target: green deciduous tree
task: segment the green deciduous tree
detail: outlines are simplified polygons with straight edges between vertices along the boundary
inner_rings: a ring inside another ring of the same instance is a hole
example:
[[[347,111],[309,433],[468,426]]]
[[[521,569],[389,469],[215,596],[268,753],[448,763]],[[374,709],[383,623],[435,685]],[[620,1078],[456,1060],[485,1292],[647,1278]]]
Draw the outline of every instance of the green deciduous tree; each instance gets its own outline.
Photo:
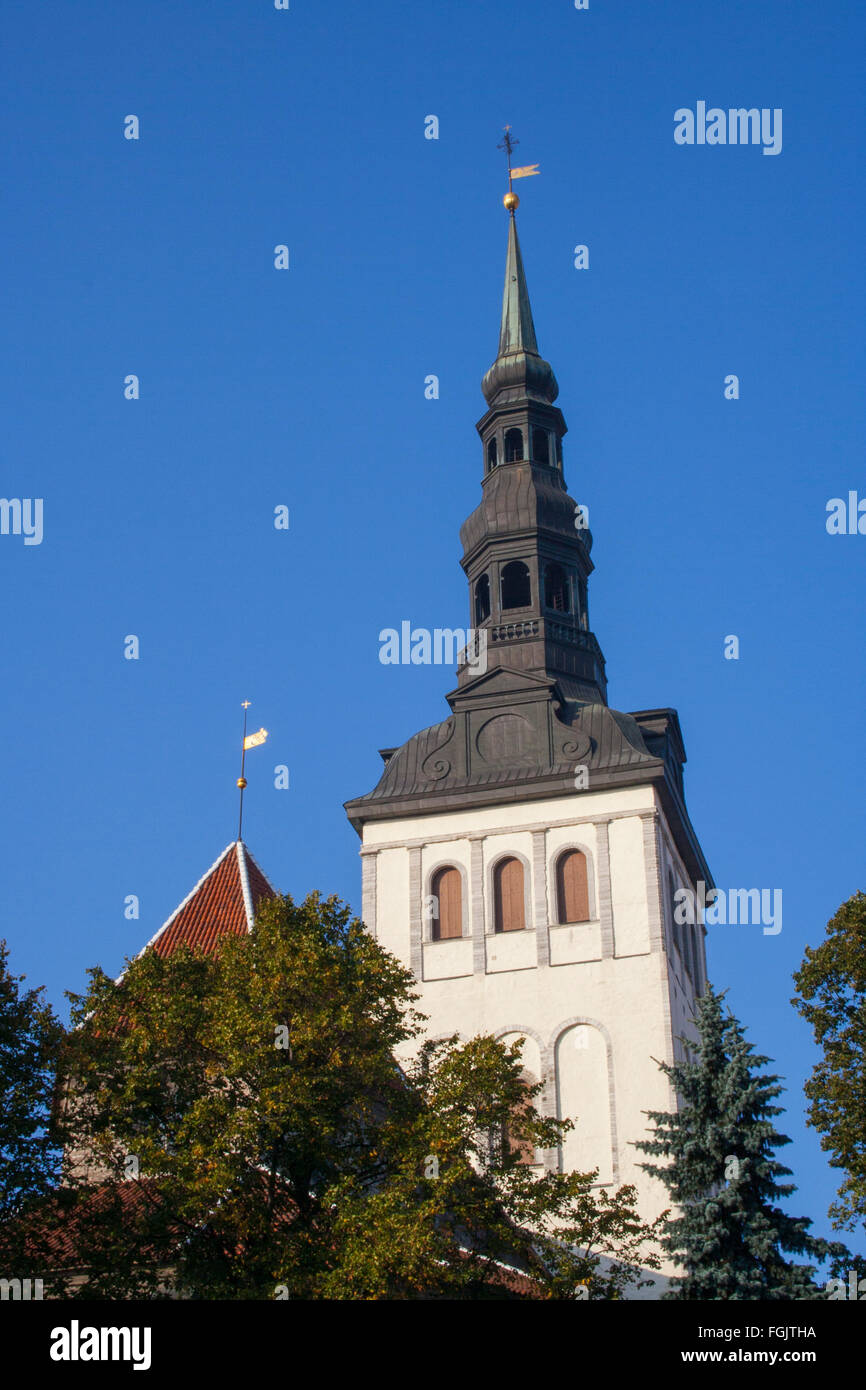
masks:
[[[846,1174],[830,1213],[836,1227],[851,1229],[866,1221],[866,1017],[866,895],[861,891],[845,902],[827,925],[826,938],[817,948],[806,947],[804,962],[793,978],[799,993],[792,1002],[811,1026],[823,1053],[804,1089],[810,1104],[807,1122],[822,1133],[822,1148],[831,1154],[830,1164]]]
[[[6,1221],[20,1212],[26,1202],[48,1191],[55,1184],[59,1170],[60,1152],[52,1125],[52,1108],[57,1063],[64,1030],[43,996],[43,989],[21,990],[25,976],[14,976],[9,969],[9,953],[5,942],[0,941],[0,1221]]]
[[[637,1219],[633,1186],[608,1194],[593,1187],[597,1172],[561,1174],[529,1160],[556,1147],[571,1124],[541,1116],[534,1103],[542,1087],[524,1080],[519,1040],[507,1046],[485,1035],[459,1044],[456,1038],[425,1044],[405,1076],[411,1105],[388,1116],[380,1136],[387,1159],[380,1185],[369,1191],[351,1177],[340,1186],[333,1232],[342,1257],[322,1282],[325,1296],[392,1297],[398,1287],[404,1296],[502,1297],[509,1285],[502,1271],[517,1268],[532,1279],[532,1297],[617,1299],[641,1267],[659,1267],[651,1248],[653,1233]],[[392,1233],[389,1240],[371,1239],[371,1231]]]
[[[561,1175],[525,1163],[520,1143],[550,1150],[566,1125],[541,1116],[533,1105],[539,1087],[525,1088],[518,1049],[484,1038],[427,1044],[403,1071],[393,1056],[420,1034],[412,977],[335,899],[313,894],[300,907],[283,897],[265,904],[251,933],[224,941],[217,956],[179,950],[165,959],[151,950],[129,964],[119,985],[94,970],[88,995],[75,1000],[70,1072],[75,1078],[73,1111],[80,1147],[101,1165],[116,1200],[137,1191],[128,1237],[119,1212],[107,1224],[92,1199],[93,1170],[81,1188],[77,1220],[90,1278],[87,1295],[119,1296],[165,1291],[168,1265],[177,1290],[201,1298],[389,1298],[510,1296],[617,1297],[640,1263],[655,1264],[634,1209],[634,1190],[597,1196],[590,1174]]]
[[[43,996],[43,989],[21,989],[25,977],[13,975],[9,967],[9,955],[5,942],[0,942],[0,1276],[12,1278],[38,1277],[41,1267],[40,1258],[46,1254],[45,1231],[27,1232],[30,1215],[54,1187],[59,1177],[62,1150],[55,1105],[57,1072],[62,1054],[64,1029]]]
[[[779,1204],[796,1186],[780,1181],[792,1171],[776,1161],[775,1150],[791,1141],[776,1130],[775,1120],[782,1109],[773,1103],[782,1090],[778,1077],[760,1071],[770,1059],[754,1053],[737,1018],[722,1009],[722,997],[709,986],[695,1009],[698,1043],[682,1040],[696,1052],[695,1060],[662,1066],[681,1101],[676,1112],[647,1112],[655,1127],[651,1138],[637,1146],[644,1152],[669,1162],[641,1165],[666,1184],[676,1210],[666,1223],[664,1247],[684,1270],[665,1297],[690,1300],[792,1300],[822,1296],[822,1289],[814,1282],[815,1263],[796,1263],[786,1256],[801,1255],[816,1263],[844,1249],[809,1235],[810,1220],[789,1216]]]

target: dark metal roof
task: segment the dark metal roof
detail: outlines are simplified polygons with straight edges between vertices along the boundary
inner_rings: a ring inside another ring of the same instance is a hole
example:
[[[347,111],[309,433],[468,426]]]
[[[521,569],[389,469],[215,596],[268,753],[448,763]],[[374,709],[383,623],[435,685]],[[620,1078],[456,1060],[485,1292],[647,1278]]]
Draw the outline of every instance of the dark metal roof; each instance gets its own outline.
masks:
[[[542,468],[527,461],[497,468],[485,479],[481,501],[460,528],[460,538],[464,548],[464,563],[468,563],[478,546],[485,541],[505,536],[518,536],[523,531],[530,532],[545,531],[553,539],[562,540],[571,545],[582,544],[589,553],[593,540],[587,528],[577,533],[574,525],[576,504],[566,490],[559,474],[548,468]]]
[[[449,718],[416,734],[391,755],[374,790],[346,804],[354,824],[377,817],[387,805],[387,814],[425,814],[446,799],[450,810],[479,802],[472,792],[483,789],[499,793],[510,786],[520,799],[573,792],[577,766],[587,766],[590,786],[600,785],[600,773],[640,772],[638,780],[645,781],[650,770],[661,770],[661,760],[649,752],[635,719],[599,703],[571,707],[545,682],[525,677],[523,690],[515,690],[506,703],[485,701],[476,681],[474,697],[454,697],[459,706]],[[571,716],[567,723],[559,715],[567,710]]]

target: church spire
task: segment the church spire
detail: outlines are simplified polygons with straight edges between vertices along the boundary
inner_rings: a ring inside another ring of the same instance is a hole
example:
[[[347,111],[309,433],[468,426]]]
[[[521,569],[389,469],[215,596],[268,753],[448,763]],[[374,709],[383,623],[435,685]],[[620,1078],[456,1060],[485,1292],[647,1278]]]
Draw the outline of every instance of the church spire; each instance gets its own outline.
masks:
[[[481,502],[460,529],[464,552],[461,563],[468,578],[473,629],[485,632],[487,670],[499,668],[501,678],[553,682],[566,702],[606,704],[605,662],[588,620],[588,579],[593,567],[590,555],[592,540],[581,508],[567,492],[563,472],[562,442],[567,426],[557,405],[558,386],[551,366],[540,356],[516,225],[517,195],[510,190],[503,200],[510,217],[498,355],[481,383],[489,409],[476,425],[482,441],[484,471]],[[459,670],[456,702],[486,697],[486,682],[468,662]],[[511,178],[535,170],[511,170]]]
[[[551,404],[556,399],[559,389],[552,368],[539,354],[529,295],[517,231],[515,212],[518,202],[517,194],[508,193],[503,200],[509,211],[509,228],[498,354],[482,381],[482,390],[489,406],[498,400],[540,400]]]
[[[523,351],[538,355],[538,348],[522,257],[517,232],[515,212],[511,209],[509,219],[509,230],[498,357],[502,357],[510,352]]]

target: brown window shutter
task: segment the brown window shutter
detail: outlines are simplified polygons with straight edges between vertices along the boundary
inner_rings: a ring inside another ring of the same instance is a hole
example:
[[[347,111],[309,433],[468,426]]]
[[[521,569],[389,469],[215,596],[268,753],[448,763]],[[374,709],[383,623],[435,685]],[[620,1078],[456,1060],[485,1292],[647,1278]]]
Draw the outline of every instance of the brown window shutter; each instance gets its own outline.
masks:
[[[574,923],[588,921],[590,917],[589,906],[587,865],[583,852],[572,850],[561,855],[557,864],[557,900],[560,923]]]
[[[524,1107],[530,1105],[528,1094],[523,1100],[518,1102],[512,1110],[512,1119],[503,1126],[503,1141],[505,1146],[517,1154],[518,1162],[524,1165],[533,1165],[535,1161],[535,1146],[532,1140],[524,1135],[518,1136],[517,1132]],[[521,1085],[524,1090],[533,1082],[525,1073]]]
[[[433,879],[432,894],[438,901],[438,916],[433,923],[433,940],[442,940],[462,937],[462,885],[460,872],[455,867],[446,867],[437,871]]]
[[[523,864],[518,860],[510,857],[497,864],[494,871],[494,882],[495,932],[501,932],[525,929]]]

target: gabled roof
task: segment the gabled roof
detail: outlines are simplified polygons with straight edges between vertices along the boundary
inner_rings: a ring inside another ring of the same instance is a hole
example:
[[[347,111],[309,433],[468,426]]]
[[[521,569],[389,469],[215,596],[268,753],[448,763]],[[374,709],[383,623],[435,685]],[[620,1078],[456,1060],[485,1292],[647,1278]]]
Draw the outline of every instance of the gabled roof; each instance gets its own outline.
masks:
[[[252,928],[256,911],[262,900],[275,897],[276,893],[244,843],[239,840],[228,845],[212,866],[139,954],[151,948],[164,957],[181,945],[213,950],[225,934],[241,935]]]

